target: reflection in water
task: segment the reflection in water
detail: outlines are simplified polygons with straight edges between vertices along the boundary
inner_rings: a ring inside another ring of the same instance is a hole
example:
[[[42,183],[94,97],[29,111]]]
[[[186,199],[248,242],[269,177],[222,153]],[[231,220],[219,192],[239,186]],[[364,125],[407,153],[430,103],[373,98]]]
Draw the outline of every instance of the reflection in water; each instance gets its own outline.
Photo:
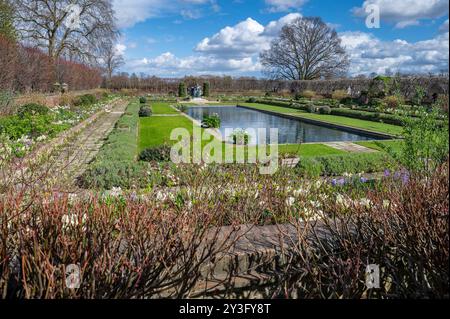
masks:
[[[205,115],[211,115],[217,112],[221,120],[221,125],[220,130],[223,136],[228,140],[228,136],[224,136],[226,129],[238,129],[279,128],[279,144],[290,144],[301,143],[324,142],[349,141],[356,141],[375,140],[375,138],[362,135],[305,123],[297,120],[289,119],[248,109],[230,106],[218,107],[213,107],[192,107],[188,109],[187,114],[197,120],[201,121]],[[254,134],[252,133],[251,144],[256,144],[259,142]],[[267,144],[269,141],[269,133],[267,130]]]

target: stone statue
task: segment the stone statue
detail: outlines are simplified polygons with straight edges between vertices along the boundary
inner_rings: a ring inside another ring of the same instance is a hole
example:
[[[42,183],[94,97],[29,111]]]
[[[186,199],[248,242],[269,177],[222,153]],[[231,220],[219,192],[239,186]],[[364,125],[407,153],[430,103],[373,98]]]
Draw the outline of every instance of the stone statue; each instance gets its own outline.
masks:
[[[202,97],[203,93],[202,87],[201,86],[197,84],[189,89],[190,96],[194,98],[198,98]]]

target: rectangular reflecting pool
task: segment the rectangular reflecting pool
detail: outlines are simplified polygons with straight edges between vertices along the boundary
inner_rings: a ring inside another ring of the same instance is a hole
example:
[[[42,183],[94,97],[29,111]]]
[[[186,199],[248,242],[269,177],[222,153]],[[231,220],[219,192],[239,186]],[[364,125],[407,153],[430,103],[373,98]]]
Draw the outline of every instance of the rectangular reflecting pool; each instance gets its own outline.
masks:
[[[278,144],[285,144],[348,141],[361,141],[383,139],[368,135],[343,130],[331,128],[319,125],[306,123],[299,120],[287,118],[244,108],[231,106],[225,106],[221,107],[217,106],[198,107],[191,107],[187,109],[187,114],[200,122],[206,115],[218,114],[221,120],[221,124],[220,131],[225,140],[229,141],[229,136],[225,136],[226,129],[247,129],[252,128],[256,130],[260,128],[278,128],[279,131]],[[260,142],[255,134],[250,131],[251,139],[250,144],[259,144]],[[269,131],[267,131],[266,143],[269,143]]]

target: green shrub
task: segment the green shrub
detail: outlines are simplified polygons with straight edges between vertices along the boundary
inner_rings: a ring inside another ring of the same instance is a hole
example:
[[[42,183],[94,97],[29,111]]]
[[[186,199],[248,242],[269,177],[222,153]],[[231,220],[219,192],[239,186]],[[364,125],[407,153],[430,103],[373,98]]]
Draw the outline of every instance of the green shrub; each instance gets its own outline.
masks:
[[[332,109],[328,106],[323,106],[319,108],[319,113],[322,114],[330,115],[332,111]]]
[[[139,156],[139,160],[147,162],[167,162],[171,160],[171,147],[167,145],[164,145],[156,147],[148,148],[141,152]]]
[[[303,97],[301,93],[299,92],[298,92],[294,95],[294,99],[298,101],[302,99]]]
[[[188,108],[187,106],[183,104],[178,104],[180,105],[176,105],[176,108],[181,112],[186,113],[186,112]]]
[[[184,82],[180,82],[182,83],[179,83],[178,94],[179,97],[183,98],[187,96],[187,91],[186,86]]]
[[[209,82],[205,82],[204,84],[203,82],[203,96],[205,97],[209,97],[210,95],[210,84]]]
[[[323,165],[318,161],[313,158],[301,158],[299,163],[296,168],[297,171],[302,175],[308,178],[316,178],[321,176],[324,171]]]
[[[140,104],[146,104],[147,102],[147,98],[143,96],[139,99]]]
[[[385,97],[383,101],[389,109],[396,109],[401,105],[405,102],[404,101],[403,99],[399,97],[394,95],[395,96],[389,96]]]
[[[205,116],[202,121],[202,127],[211,128],[220,128],[221,122],[221,120],[218,114],[213,114],[210,116]]]
[[[372,98],[370,101],[370,106],[374,107],[375,108],[384,108],[385,106],[383,99],[379,98]]]
[[[308,105],[307,107],[307,111],[310,113],[316,113],[318,108],[316,107],[318,106],[312,105]]]
[[[342,116],[376,122],[381,122],[394,125],[399,125],[399,126],[403,125],[403,119],[396,115],[366,111],[336,108],[331,110],[331,115]]]
[[[433,108],[433,112],[422,115],[420,119],[406,118],[403,135],[404,141],[402,150],[398,153],[394,153],[388,150],[398,161],[410,171],[426,175],[432,175],[438,167],[448,160],[449,154],[449,129],[448,116],[443,122],[435,120],[440,111]]]
[[[150,107],[146,105],[145,105],[141,107],[139,111],[139,117],[151,117],[153,115],[153,111],[152,111],[151,107]]]
[[[142,188],[147,186],[148,180],[148,176],[146,172],[147,168],[143,163],[139,163],[132,161],[127,161],[123,162],[117,161],[107,161],[103,162],[97,162],[89,167],[78,179],[77,183],[79,187],[86,189],[104,189],[109,190],[115,187],[119,187],[125,189],[129,189],[135,187]]]
[[[252,97],[250,98],[249,98],[247,102],[250,103],[257,103],[257,99],[253,97]]]
[[[79,96],[76,100],[74,104],[76,106],[82,106],[91,105],[97,103],[97,99],[94,95],[90,94],[84,94],[86,95]]]
[[[49,108],[46,106],[34,103],[29,103],[31,104],[26,104],[19,107],[18,112],[19,118],[23,118],[28,115],[32,116],[47,115],[49,112]]]

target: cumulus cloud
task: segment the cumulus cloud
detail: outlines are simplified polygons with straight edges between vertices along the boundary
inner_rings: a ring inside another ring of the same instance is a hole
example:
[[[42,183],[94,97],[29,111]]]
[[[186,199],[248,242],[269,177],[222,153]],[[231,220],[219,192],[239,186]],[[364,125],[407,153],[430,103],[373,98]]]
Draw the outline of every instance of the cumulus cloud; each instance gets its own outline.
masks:
[[[268,6],[268,10],[271,12],[283,12],[292,10],[299,11],[299,9],[308,1],[306,0],[265,0],[265,1]]]
[[[234,25],[226,27],[214,34],[200,41],[194,49],[194,53],[186,57],[178,57],[169,51],[153,58],[137,59],[128,62],[128,70],[136,72],[143,72],[163,76],[181,76],[189,74],[198,74],[260,75],[262,67],[259,61],[259,52],[269,48],[271,40],[274,39],[283,26],[302,15],[295,13],[291,13],[277,20],[264,25],[253,19],[249,18]],[[394,72],[398,71],[404,73],[418,73],[439,72],[443,70],[448,70],[449,46],[448,19],[441,27],[441,32],[431,39],[417,42],[410,42],[400,39],[392,41],[384,41],[369,33],[361,32],[343,32],[339,35],[351,58],[351,64],[350,71],[351,75],[378,73],[385,73],[388,69]]]
[[[344,32],[340,34],[343,44],[349,53],[351,58],[351,66],[350,73],[354,75],[361,74],[369,74],[373,72],[382,74],[389,70],[394,72],[411,73],[426,73],[431,72],[436,73],[442,70],[448,70],[449,48],[449,33],[440,34],[432,39],[412,43],[399,39],[392,41],[383,41],[370,34],[362,32]]]
[[[425,19],[434,19],[445,16],[449,10],[449,4],[448,0],[430,0],[426,1],[420,0],[366,0],[361,7],[356,7],[352,9],[354,15],[361,17],[367,16],[366,9],[369,5],[377,5],[380,9],[381,19],[388,22],[395,23],[397,28],[404,28],[406,27],[420,24],[420,20]]]
[[[163,54],[153,59],[147,59],[135,60],[129,63],[131,68],[136,69],[143,68],[148,72],[177,75],[181,75],[189,73],[203,74],[201,73],[216,74],[228,73],[239,74],[257,72],[261,71],[261,65],[259,62],[259,53],[269,48],[271,40],[276,36],[283,26],[291,22],[295,19],[302,16],[297,13],[291,13],[275,21],[270,22],[265,26],[251,18],[246,19],[233,26],[229,26],[224,28],[212,36],[206,38],[199,42],[194,50],[198,54],[183,58],[179,58],[169,52]]]
[[[211,37],[204,38],[196,47],[196,51],[216,55],[234,57],[240,57],[248,55],[257,54],[269,48],[271,40],[277,36],[282,27],[296,19],[302,16],[298,13],[291,13],[275,21],[270,22],[266,27],[251,18],[241,22],[234,26],[227,26]]]
[[[261,65],[250,57],[246,57],[239,59],[222,59],[212,56],[198,55],[194,55],[182,58],[179,58],[170,52],[166,52],[154,58],[150,59],[145,58],[143,59],[130,61],[128,66],[131,70],[164,76],[170,75],[173,76],[181,76],[189,74],[199,75],[200,74],[240,74],[258,72],[261,70]]]

